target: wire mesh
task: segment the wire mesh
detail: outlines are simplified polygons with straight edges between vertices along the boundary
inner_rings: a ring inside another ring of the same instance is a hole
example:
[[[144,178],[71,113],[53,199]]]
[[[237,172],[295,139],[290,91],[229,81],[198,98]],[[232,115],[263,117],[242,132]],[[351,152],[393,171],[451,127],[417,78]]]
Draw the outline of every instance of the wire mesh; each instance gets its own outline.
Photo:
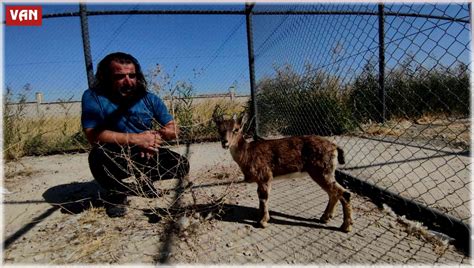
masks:
[[[336,142],[346,150],[349,159],[342,170],[356,177],[457,218],[468,224],[471,218],[470,207],[470,167],[469,154],[470,112],[469,65],[470,49],[468,4],[451,4],[388,4],[383,6],[383,14],[378,13],[378,5],[319,5],[299,6],[291,10],[319,12],[321,15],[293,14],[267,15],[268,10],[260,6],[254,17],[253,26],[257,88],[257,116],[260,136],[267,136],[316,134],[335,137]],[[384,69],[383,90],[380,80],[381,65]],[[379,31],[379,19],[383,20],[384,32]],[[383,48],[378,40],[381,35],[384,42]],[[386,60],[380,65],[380,55]]]
[[[256,5],[252,10],[256,83],[258,134],[264,137],[315,134],[332,137],[346,152],[346,162],[341,171],[468,223],[471,219],[470,204],[469,73],[470,38],[468,4],[388,4],[384,6],[384,20],[385,92],[380,92],[379,57],[381,51],[378,6],[373,4],[350,4]],[[161,232],[166,241],[158,241],[160,261],[214,263],[395,263],[411,264],[416,263],[470,263],[469,257],[429,240],[431,236],[416,231],[399,216],[380,211],[362,196],[354,196],[355,232],[347,235],[335,231],[335,227],[315,223],[313,218],[322,212],[327,198],[310,179],[276,181],[271,199],[271,228],[264,230],[247,228],[257,219],[257,195],[253,185],[237,184],[224,208],[227,212],[212,225],[211,231],[199,233],[195,241],[176,239],[173,245],[162,245],[176,233]],[[233,111],[241,110],[250,90],[244,5],[212,6],[177,6],[132,4],[128,5],[87,5],[93,66],[107,54],[118,50],[128,52],[138,58],[153,90],[167,100],[193,96],[194,104],[201,102],[195,95],[232,92],[245,97],[231,104]],[[61,6],[52,5],[43,9],[48,14],[71,13],[44,19],[42,28],[5,28],[5,80],[7,87],[5,113],[7,120],[24,119],[24,125],[13,125],[3,133],[10,136],[9,150],[21,143],[26,144],[18,154],[41,154],[46,140],[58,139],[57,151],[66,151],[71,142],[81,140],[79,99],[87,84],[77,5]],[[201,157],[210,151],[194,143],[192,147],[191,171],[196,159],[212,162],[202,169],[204,185],[197,185],[194,190],[222,191],[229,185],[209,183],[210,172],[224,162],[220,156]],[[180,122],[183,129],[199,124],[210,126],[210,112],[216,103],[202,99],[206,117]],[[167,105],[184,107],[185,116],[189,102],[171,102]],[[176,14],[149,14],[149,10],[176,11]],[[177,97],[170,93],[177,88],[185,89]],[[23,133],[24,138],[17,138],[16,133]],[[191,138],[200,133],[190,131]],[[22,39],[10,43],[11,38]]]
[[[93,67],[107,54],[118,51],[123,51],[133,55],[138,59],[150,85],[150,89],[168,101],[178,98],[192,97],[195,104],[217,101],[214,97],[221,96],[233,98],[248,95],[247,51],[245,45],[245,17],[220,14],[227,12],[235,12],[242,8],[238,5],[225,5],[220,8],[210,5],[87,5],[89,35]],[[43,12],[45,18],[42,27],[6,27],[5,60],[5,79],[6,89],[4,110],[10,123],[11,135],[7,131],[7,156],[12,159],[25,154],[44,154],[51,150],[45,147],[59,147],[51,151],[67,150],[77,148],[87,148],[79,123],[80,109],[80,100],[82,93],[88,86],[84,60],[78,5],[44,5]],[[147,14],[146,10],[158,12],[180,12],[189,11],[187,15],[177,14]],[[205,123],[203,119],[198,122],[184,122],[190,126]],[[16,137],[15,132],[27,133],[28,138]],[[213,14],[201,14],[204,10]]]

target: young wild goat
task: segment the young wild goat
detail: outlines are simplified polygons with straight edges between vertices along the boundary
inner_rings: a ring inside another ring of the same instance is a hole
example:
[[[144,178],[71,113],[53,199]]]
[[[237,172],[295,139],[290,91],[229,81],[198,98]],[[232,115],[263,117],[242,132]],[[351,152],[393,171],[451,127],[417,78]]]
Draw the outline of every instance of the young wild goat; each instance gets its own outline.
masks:
[[[256,182],[258,186],[259,207],[262,217],[259,223],[262,228],[266,227],[270,218],[268,206],[268,200],[273,177],[299,172],[307,172],[315,182],[319,184],[327,193],[329,197],[329,201],[320,221],[326,223],[332,218],[337,200],[342,203],[344,220],[340,230],[350,232],[352,228],[352,210],[350,200],[351,194],[335,181],[335,171],[337,163],[344,164],[343,151],[330,141],[318,136],[298,136],[272,140],[261,140],[248,142],[244,139],[242,131],[246,118],[236,118],[224,120],[222,115],[218,116],[215,109],[213,119],[217,125],[223,149],[229,148],[233,158],[238,164],[243,173],[245,182]]]

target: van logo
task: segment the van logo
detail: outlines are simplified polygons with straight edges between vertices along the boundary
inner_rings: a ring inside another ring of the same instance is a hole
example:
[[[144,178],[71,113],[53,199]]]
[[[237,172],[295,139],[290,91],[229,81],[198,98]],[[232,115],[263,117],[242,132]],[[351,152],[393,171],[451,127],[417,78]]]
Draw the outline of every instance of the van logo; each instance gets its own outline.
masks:
[[[42,6],[6,6],[6,26],[42,26]]]

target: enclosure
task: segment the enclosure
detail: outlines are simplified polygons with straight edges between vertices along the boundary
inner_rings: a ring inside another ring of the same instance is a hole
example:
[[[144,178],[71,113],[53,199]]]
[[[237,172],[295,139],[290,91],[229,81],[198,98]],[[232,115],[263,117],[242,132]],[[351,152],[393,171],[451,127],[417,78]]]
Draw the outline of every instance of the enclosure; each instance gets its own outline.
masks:
[[[43,4],[43,26],[37,27],[4,27],[5,69],[3,116],[5,176],[3,185],[11,192],[4,195],[5,226],[4,237],[4,262],[9,263],[262,263],[317,264],[321,263],[470,264],[471,183],[470,134],[471,13],[469,3],[417,4],[329,4],[242,4],[225,5],[155,5]],[[87,153],[90,148],[83,135],[80,124],[80,101],[83,91],[92,85],[95,67],[104,56],[116,50],[131,53],[140,61],[150,89],[162,97],[183,130],[180,139],[167,145],[190,158],[193,186],[184,190],[174,181],[159,182],[170,194],[151,200],[136,198],[132,200],[133,213],[118,221],[110,221],[101,208],[101,189],[94,183],[88,170]],[[277,180],[270,198],[270,228],[260,230],[254,226],[257,202],[256,185],[242,183],[241,174],[229,153],[220,148],[211,114],[218,103],[228,115],[243,112],[250,113],[249,138],[272,139],[287,136],[315,134],[328,137],[345,150],[346,164],[338,167],[337,180],[354,193],[355,229],[347,235],[337,230],[338,220],[326,226],[315,220],[322,213],[327,197],[306,175],[297,179]]]

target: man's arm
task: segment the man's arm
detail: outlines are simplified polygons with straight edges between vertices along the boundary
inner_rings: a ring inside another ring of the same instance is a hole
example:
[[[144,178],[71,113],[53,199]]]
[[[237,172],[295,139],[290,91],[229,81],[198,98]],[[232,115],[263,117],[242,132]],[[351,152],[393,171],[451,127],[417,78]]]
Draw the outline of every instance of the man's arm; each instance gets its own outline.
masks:
[[[177,125],[174,120],[172,120],[164,126],[160,129],[159,128],[158,132],[163,140],[169,140],[176,139],[179,135],[180,131],[178,126]]]
[[[103,143],[113,143],[123,145],[136,145],[144,149],[152,150],[159,147],[163,140],[169,140],[177,138],[179,134],[179,129],[173,120],[157,131],[147,131],[140,133],[125,133],[117,132],[109,130],[104,130],[98,131],[92,128],[88,128],[84,129],[85,134],[90,144]]]
[[[98,131],[92,128],[87,128],[83,130],[90,144],[103,143],[113,143],[123,145],[136,145],[142,148],[147,149],[151,149],[158,148],[161,141],[158,134],[154,131],[147,131],[140,133],[122,133],[109,130],[104,130]]]

